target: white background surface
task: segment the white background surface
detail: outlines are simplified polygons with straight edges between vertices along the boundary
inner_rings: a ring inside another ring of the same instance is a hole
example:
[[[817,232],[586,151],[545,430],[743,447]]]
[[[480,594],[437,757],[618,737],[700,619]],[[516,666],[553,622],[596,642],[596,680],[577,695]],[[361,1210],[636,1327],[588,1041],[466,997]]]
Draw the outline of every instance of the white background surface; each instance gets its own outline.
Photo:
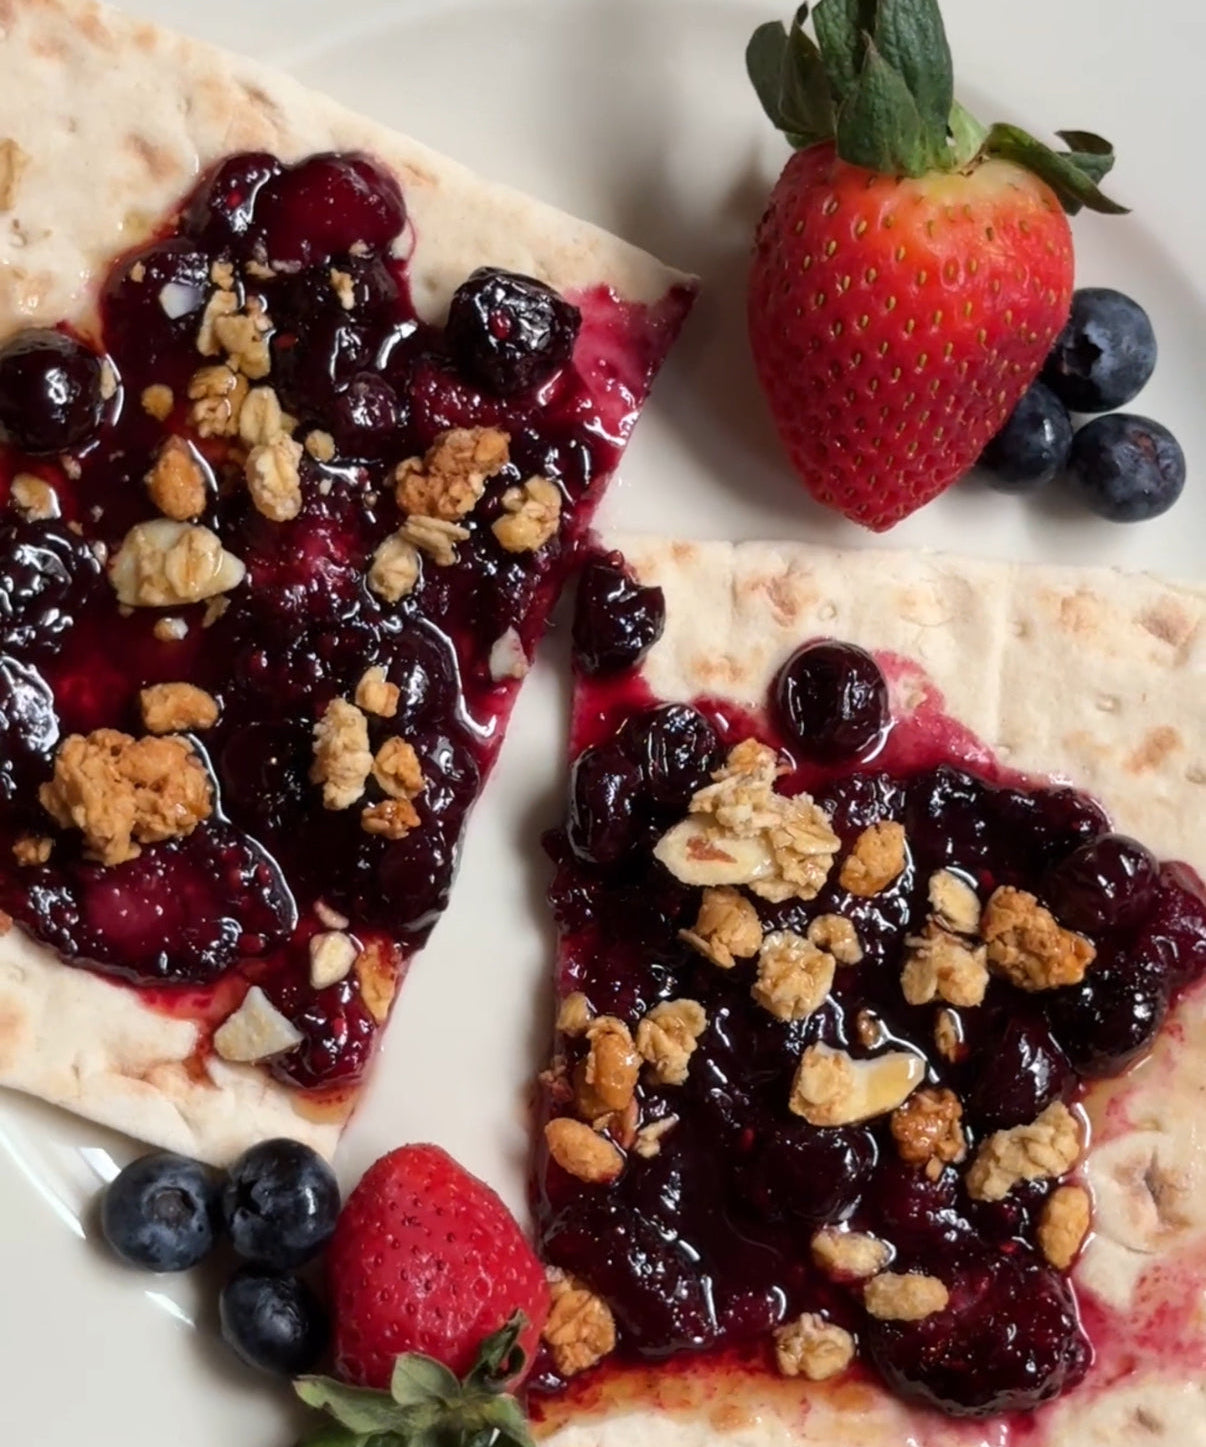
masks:
[[[1206,576],[1206,287],[1206,200],[1194,126],[1199,71],[1206,62],[1206,13],[1192,0],[1010,0],[946,0],[961,97],[983,118],[1096,129],[1114,139],[1122,156],[1110,189],[1137,213],[1123,220],[1077,220],[1079,281],[1130,290],[1152,311],[1164,358],[1154,384],[1136,405],[1174,428],[1190,455],[1188,495],[1163,521],[1127,529],[1091,520],[1056,496],[1036,506],[965,485],[881,540],[808,505],[781,464],[746,353],[742,320],[744,270],[753,226],[784,154],[743,79],[742,50],[753,24],[775,13],[774,0],[346,0],[206,0],[131,0],[130,10],[291,69],[303,79],[491,174],[610,227],[703,276],[705,291],[603,512],[603,523],[697,536],[786,537],[874,546],[929,546],[1037,560],[1114,562],[1189,578]],[[291,1435],[281,1393],[227,1363],[213,1327],[213,1281],[144,1279],[118,1269],[87,1239],[89,1201],[128,1144],[50,1109],[0,1092],[0,1440],[15,1447],[284,1447]],[[408,980],[365,1106],[345,1140],[340,1167],[348,1185],[376,1155],[408,1139],[437,1139],[522,1207],[526,1158],[525,1091],[546,1042],[550,941],[540,907],[545,877],[536,839],[558,813],[565,710],[561,649],[553,638],[523,694],[501,762],[474,820],[452,906]]]

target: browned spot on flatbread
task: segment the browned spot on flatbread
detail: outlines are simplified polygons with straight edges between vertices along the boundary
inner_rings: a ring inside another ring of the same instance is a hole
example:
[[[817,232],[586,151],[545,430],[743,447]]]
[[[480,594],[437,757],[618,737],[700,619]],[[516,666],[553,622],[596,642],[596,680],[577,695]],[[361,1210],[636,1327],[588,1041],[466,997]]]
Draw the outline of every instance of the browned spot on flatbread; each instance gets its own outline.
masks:
[[[1194,621],[1184,607],[1174,598],[1165,598],[1138,616],[1138,623],[1152,636],[1176,649],[1184,647],[1190,640],[1196,630]]]
[[[1145,1406],[1138,1406],[1133,1413],[1133,1422],[1135,1427],[1150,1434],[1159,1434],[1165,1431],[1165,1423]]]
[[[1058,604],[1058,623],[1061,628],[1075,635],[1090,634],[1099,630],[1104,622],[1105,609],[1101,599],[1089,590],[1083,588],[1074,593],[1060,597]]]
[[[7,1070],[20,1055],[27,1038],[29,1025],[28,1014],[16,999],[0,997],[0,1070]]]
[[[128,146],[145,167],[150,178],[155,181],[162,181],[173,177],[178,171],[171,153],[140,134],[134,133],[128,137]]]
[[[764,595],[778,624],[783,627],[790,626],[800,618],[810,605],[818,601],[819,597],[815,587],[808,578],[797,573],[788,572],[755,579],[752,584],[753,589]]]
[[[275,125],[279,125],[280,119],[280,111],[276,102],[268,93],[258,86],[250,82],[240,80],[239,84],[251,106],[261,115],[270,120]]]
[[[671,544],[670,552],[674,562],[681,565],[689,563],[694,559],[696,550],[693,544],[681,541],[677,541]]]
[[[293,1109],[300,1118],[316,1124],[336,1124],[345,1121],[350,1115],[355,1104],[357,1093],[356,1088],[345,1088],[320,1092],[294,1092],[293,1097]]]
[[[0,937],[6,934],[12,929],[14,921],[11,916],[4,911],[0,909]]]
[[[1147,731],[1138,747],[1128,758],[1125,766],[1128,772],[1139,773],[1157,768],[1183,743],[1177,730],[1169,726],[1160,726]]]

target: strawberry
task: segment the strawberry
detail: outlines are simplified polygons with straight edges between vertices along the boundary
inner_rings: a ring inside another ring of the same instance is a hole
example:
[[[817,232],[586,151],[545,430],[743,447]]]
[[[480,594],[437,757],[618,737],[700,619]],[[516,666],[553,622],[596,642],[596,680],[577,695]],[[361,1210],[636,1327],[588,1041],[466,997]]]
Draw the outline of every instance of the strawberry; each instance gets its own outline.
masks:
[[[1122,211],[1097,188],[1114,161],[1110,144],[1087,132],[1061,132],[1070,150],[1055,152],[1015,126],[982,127],[954,100],[951,58],[936,0],[820,0],[813,15],[816,40],[803,30],[810,7],[802,5],[789,32],[776,21],[758,28],[746,53],[749,73],[765,109],[796,149],[776,184],[758,230],[748,296],[749,333],[755,364],[785,448],[804,485],[817,500],[876,531],[886,530],[949,487],[973,464],[1038,374],[1069,313],[1073,286],[1073,246],[1066,210]]]
[[[512,1216],[495,1193],[434,1145],[409,1145],[386,1155],[368,1170],[345,1204],[328,1250],[327,1265],[337,1374],[349,1383],[381,1389],[388,1387],[399,1355],[418,1351],[459,1375],[469,1371],[484,1338],[500,1329],[515,1312],[523,1312],[527,1322],[517,1341],[529,1365],[550,1307],[543,1269]]]

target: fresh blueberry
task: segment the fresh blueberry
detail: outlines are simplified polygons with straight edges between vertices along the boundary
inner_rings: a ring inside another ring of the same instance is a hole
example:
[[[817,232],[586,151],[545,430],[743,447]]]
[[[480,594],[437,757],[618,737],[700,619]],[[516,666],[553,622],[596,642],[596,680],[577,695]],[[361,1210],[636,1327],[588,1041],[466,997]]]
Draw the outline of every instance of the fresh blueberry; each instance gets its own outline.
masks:
[[[205,1258],[215,1245],[220,1221],[218,1184],[215,1175],[199,1162],[176,1154],[163,1152],[145,1156],[129,1164],[107,1187],[101,1203],[101,1227],[108,1245],[126,1264],[154,1272],[177,1272],[189,1269]]]
[[[1055,343],[1042,374],[1042,380],[1073,413],[1104,413],[1126,405],[1143,389],[1153,373],[1157,358],[1157,344],[1149,316],[1137,302],[1117,291],[1105,288],[1089,288],[1076,291],[1069,320]]]
[[[0,352],[0,439],[31,455],[47,455],[67,451],[88,442],[99,426],[103,406],[100,357],[81,343],[63,333],[47,330],[33,330],[17,334]]]
[[[990,484],[999,491],[1017,493],[1033,491],[1051,481],[1066,465],[1073,441],[1073,429],[1067,408],[1041,380],[1030,387],[1000,431],[985,449],[979,460],[979,466],[988,473]]]
[[[640,586],[626,571],[618,554],[588,560],[579,577],[572,631],[575,664],[582,672],[591,675],[612,673],[634,666],[661,636],[665,625],[665,599],[661,588]]]
[[[1186,480],[1186,458],[1180,445],[1168,429],[1146,417],[1119,413],[1093,420],[1076,434],[1068,467],[1075,488],[1092,511],[1115,523],[1143,521],[1165,514],[1181,496]]]
[[[329,1165],[309,1147],[288,1139],[273,1139],[252,1147],[231,1166],[222,1196],[222,1210],[234,1249],[248,1261],[282,1270],[301,1265],[320,1251],[335,1230],[340,1204],[338,1183]]]
[[[293,1377],[312,1371],[322,1357],[329,1335],[329,1323],[325,1308],[311,1289],[295,1276],[245,1266],[225,1285],[219,1300],[220,1323],[223,1340],[247,1365],[266,1372]]]
[[[446,335],[455,359],[471,382],[501,396],[527,391],[545,382],[570,360],[581,323],[580,311],[542,283],[529,277],[493,268],[479,268],[455,292],[450,307]]]

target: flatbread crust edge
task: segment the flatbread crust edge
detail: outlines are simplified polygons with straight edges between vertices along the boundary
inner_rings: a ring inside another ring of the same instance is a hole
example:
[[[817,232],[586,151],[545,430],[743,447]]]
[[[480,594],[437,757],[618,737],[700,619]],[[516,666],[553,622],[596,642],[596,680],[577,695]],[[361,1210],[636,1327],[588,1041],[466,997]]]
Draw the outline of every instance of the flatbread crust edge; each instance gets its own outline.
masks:
[[[691,543],[610,534],[603,543],[624,553],[641,581],[665,589],[666,632],[641,665],[641,677],[660,701],[688,700],[705,694],[757,709],[778,667],[804,640],[831,635],[916,662],[942,694],[945,709],[1017,769],[1064,779],[1097,795],[1121,827],[1163,854],[1206,872],[1206,589],[1116,572],[983,562],[918,552],[836,551],[796,544]],[[1195,1349],[1206,1360],[1206,1319],[1189,1315],[1182,1371],[1151,1359],[1150,1344],[1177,1332],[1167,1323],[1144,1341],[1144,1322],[1159,1321],[1162,1303],[1206,1276],[1206,987],[1185,1000],[1142,1067],[1095,1092],[1089,1106],[1094,1142],[1080,1174],[1095,1194],[1095,1235],[1075,1269],[1079,1288],[1112,1314],[1101,1374],[1045,1412],[1037,1441],[1073,1447],[1129,1442],[1206,1443],[1206,1381],[1188,1364]],[[989,1446],[1000,1433],[914,1413],[869,1382],[841,1380],[819,1386],[726,1369],[723,1373],[661,1372],[654,1366],[607,1374],[568,1407],[550,1402],[537,1434],[558,1447],[820,1447]],[[921,697],[917,677],[906,671],[893,682],[893,713],[909,712]],[[1112,1380],[1112,1351],[1129,1361]]]
[[[456,163],[261,66],[82,0],[0,0],[0,339],[16,327],[70,320],[86,332],[94,323],[96,284],[118,252],[143,244],[207,166],[233,151],[261,148],[288,160],[321,150],[366,150],[393,168],[403,186],[411,221],[406,241],[415,304],[431,319],[440,317],[454,288],[478,265],[498,265],[534,274],[565,292],[605,285],[627,302],[655,304],[692,280],[615,237],[504,187],[486,182]],[[133,992],[60,962],[14,927],[0,939],[0,1082],[147,1141],[222,1164],[259,1138],[289,1134],[331,1155],[351,1105],[311,1120],[306,1100],[259,1069],[197,1059],[197,1027],[147,1007]]]

